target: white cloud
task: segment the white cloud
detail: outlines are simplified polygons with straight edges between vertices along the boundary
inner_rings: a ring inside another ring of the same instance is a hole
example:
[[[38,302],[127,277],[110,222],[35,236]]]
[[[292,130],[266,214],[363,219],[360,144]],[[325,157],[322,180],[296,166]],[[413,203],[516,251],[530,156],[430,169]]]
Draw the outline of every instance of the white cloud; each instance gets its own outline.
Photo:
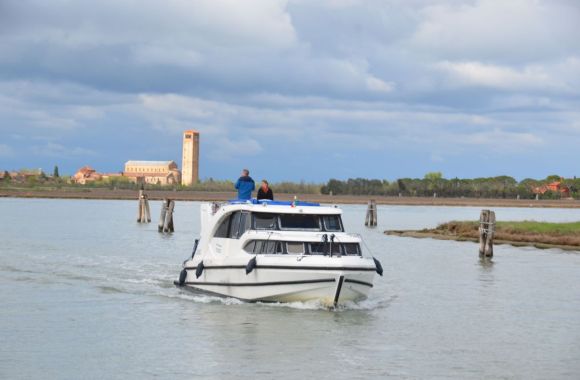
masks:
[[[395,85],[391,82],[388,83],[376,77],[369,75],[366,80],[366,84],[368,89],[372,91],[381,92],[387,93],[393,91]]]
[[[33,154],[41,156],[54,157],[86,156],[91,156],[95,155],[95,152],[89,149],[84,148],[80,147],[69,147],[56,143],[50,141],[43,145],[35,145],[30,148]]]
[[[556,82],[541,66],[528,66],[521,70],[495,65],[485,64],[478,62],[452,62],[447,61],[436,64],[436,68],[448,74],[450,79],[455,83],[461,85],[470,85],[512,90],[538,89],[545,90],[559,89],[564,90],[565,86],[561,83]]]
[[[511,152],[523,150],[527,147],[536,146],[543,144],[542,138],[532,133],[525,133],[504,131],[496,128],[491,130],[473,133],[468,135],[459,136],[457,140],[465,144],[486,147],[494,150],[501,150]]]
[[[121,162],[134,135],[170,141],[188,127],[202,131],[204,150],[215,159],[235,159],[239,152],[253,158],[286,149],[300,152],[293,161],[307,165],[320,150],[335,150],[352,159],[352,164],[366,167],[368,155],[407,151],[424,159],[449,164],[449,153],[470,161],[469,151],[479,147],[505,152],[533,152],[539,146],[570,144],[573,139],[561,137],[577,129],[579,120],[580,70],[579,8],[572,1],[408,0],[329,0],[318,2],[299,0],[267,0],[247,1],[221,0],[142,2],[135,0],[111,0],[84,2],[30,0],[6,3],[0,15],[0,73],[0,130],[11,155],[26,160],[25,141],[34,135],[54,145],[34,144],[36,153],[50,157],[92,154],[83,148],[88,140],[99,154],[119,144],[115,159]],[[160,144],[149,144],[152,156]]]
[[[496,60],[502,62],[523,62],[566,57],[570,51],[580,51],[579,29],[580,9],[575,2],[540,0],[513,0],[507,1],[485,0],[454,2],[439,2],[422,10],[422,21],[411,41],[413,46],[436,56],[449,60]]]
[[[242,138],[236,139],[228,137],[222,137],[213,145],[214,149],[209,152],[208,156],[215,161],[228,161],[234,158],[237,160],[247,159],[248,157],[257,155],[263,150],[262,146],[256,140],[249,138]]]

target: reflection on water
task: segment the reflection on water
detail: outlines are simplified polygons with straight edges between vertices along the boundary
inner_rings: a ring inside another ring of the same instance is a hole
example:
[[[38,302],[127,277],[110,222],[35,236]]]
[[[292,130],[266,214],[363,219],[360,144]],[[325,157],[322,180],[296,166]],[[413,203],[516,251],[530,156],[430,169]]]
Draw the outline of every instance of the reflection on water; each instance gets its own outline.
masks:
[[[493,270],[493,266],[494,264],[493,259],[489,258],[480,258],[478,262],[480,266],[484,272],[490,272]]]
[[[496,245],[493,260],[479,260],[477,243],[404,238],[383,235],[382,230],[431,227],[451,219],[478,219],[479,208],[379,207],[379,226],[371,230],[364,227],[365,206],[345,206],[344,222],[348,231],[361,234],[367,247],[383,264],[385,277],[377,277],[369,299],[330,310],[317,303],[249,304],[234,300],[181,291],[171,284],[179,274],[181,262],[189,255],[199,230],[198,203],[177,203],[175,216],[176,234],[159,235],[156,224],[141,225],[133,222],[137,202],[0,199],[0,287],[0,340],[0,374],[2,378],[99,378],[200,377],[215,378],[457,378],[580,378],[580,295],[577,289],[580,276],[580,254]],[[580,220],[578,210],[507,209],[496,209],[497,219]],[[152,215],[159,215],[159,202],[153,202]]]

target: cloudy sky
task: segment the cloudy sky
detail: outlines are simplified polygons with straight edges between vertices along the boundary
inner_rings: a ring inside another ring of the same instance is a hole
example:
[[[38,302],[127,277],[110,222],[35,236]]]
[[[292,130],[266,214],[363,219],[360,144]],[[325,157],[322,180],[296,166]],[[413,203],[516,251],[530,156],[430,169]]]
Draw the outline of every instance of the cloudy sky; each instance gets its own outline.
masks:
[[[100,171],[121,171],[125,160],[174,160],[180,164],[181,131],[192,128],[201,131],[201,177],[235,178],[245,166],[258,178],[319,181],[335,178],[362,177],[375,178],[422,177],[427,171],[441,171],[448,177],[511,175],[519,179],[557,174],[568,176],[580,175],[580,1],[574,0],[323,0],[242,0],[154,0],[0,0],[0,169],[43,168],[49,172],[56,163],[67,174],[88,163]]]

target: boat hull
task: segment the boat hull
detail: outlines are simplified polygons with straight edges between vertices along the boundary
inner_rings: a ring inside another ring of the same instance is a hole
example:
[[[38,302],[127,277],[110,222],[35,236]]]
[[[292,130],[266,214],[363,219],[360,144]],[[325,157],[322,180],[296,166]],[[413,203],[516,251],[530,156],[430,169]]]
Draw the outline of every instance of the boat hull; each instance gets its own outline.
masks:
[[[245,266],[206,266],[198,279],[196,275],[196,267],[186,268],[187,275],[183,286],[211,293],[253,302],[259,301],[268,302],[293,302],[318,301],[324,304],[333,305],[350,301],[357,301],[365,299],[370,291],[375,273],[375,268],[368,266],[339,268],[296,266],[257,266],[251,273],[246,274]]]

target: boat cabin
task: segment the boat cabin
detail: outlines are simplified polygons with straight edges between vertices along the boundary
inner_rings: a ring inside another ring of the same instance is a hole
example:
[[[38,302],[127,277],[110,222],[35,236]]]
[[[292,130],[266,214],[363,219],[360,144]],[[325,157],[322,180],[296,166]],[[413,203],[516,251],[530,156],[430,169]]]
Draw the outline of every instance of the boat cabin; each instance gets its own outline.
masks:
[[[245,238],[240,243],[243,250],[249,254],[318,255],[344,256],[343,255],[361,256],[362,252],[358,240],[344,233],[344,227],[342,222],[340,209],[332,207],[323,207],[314,203],[258,201],[240,202],[234,201],[219,207],[213,211],[217,218],[210,239],[238,239]]]

